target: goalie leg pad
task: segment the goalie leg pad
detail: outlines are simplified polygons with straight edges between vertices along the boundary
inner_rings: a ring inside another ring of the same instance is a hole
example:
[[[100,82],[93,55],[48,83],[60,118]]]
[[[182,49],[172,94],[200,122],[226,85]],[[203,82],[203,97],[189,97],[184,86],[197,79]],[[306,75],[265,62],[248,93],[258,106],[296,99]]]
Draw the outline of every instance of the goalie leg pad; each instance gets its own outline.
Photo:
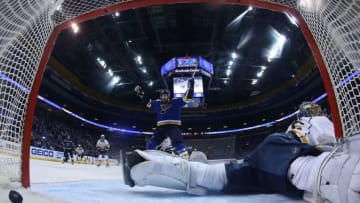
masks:
[[[180,174],[176,173],[177,169],[174,165],[170,164],[165,164],[153,161],[146,161],[138,164],[134,166],[131,170],[131,177],[134,181],[136,185],[141,186],[149,185],[166,188],[181,190],[186,190],[187,184],[186,177],[181,177]]]
[[[360,141],[360,134],[355,134],[357,135],[354,135],[344,138],[344,142],[342,146],[342,151],[351,153],[355,153],[359,155],[360,155],[360,147],[359,149]]]
[[[328,201],[335,203],[351,203],[360,202],[360,158],[359,154],[349,154],[341,152],[334,154],[326,164],[321,172],[320,185],[318,186],[321,198]]]
[[[134,166],[131,170],[131,178],[135,184],[140,186],[151,185],[159,187],[174,189],[183,190],[187,191],[187,193],[195,195],[202,195],[206,194],[206,189],[196,184],[196,179],[198,172],[195,164],[188,161],[177,156],[167,156],[162,159],[157,159],[153,161],[146,161],[138,164]]]
[[[207,158],[206,154],[200,151],[194,151],[190,154],[189,161],[199,162],[206,163],[207,163]]]
[[[360,164],[358,163],[354,171],[353,172],[349,188],[349,192],[348,192],[350,203],[354,203],[356,202],[351,200],[357,200],[355,201],[360,202]]]
[[[144,159],[149,161],[153,161],[157,162],[166,163],[179,164],[183,159],[176,155],[173,155],[162,151],[156,150],[146,150],[144,151],[140,150],[136,150],[134,151]]]

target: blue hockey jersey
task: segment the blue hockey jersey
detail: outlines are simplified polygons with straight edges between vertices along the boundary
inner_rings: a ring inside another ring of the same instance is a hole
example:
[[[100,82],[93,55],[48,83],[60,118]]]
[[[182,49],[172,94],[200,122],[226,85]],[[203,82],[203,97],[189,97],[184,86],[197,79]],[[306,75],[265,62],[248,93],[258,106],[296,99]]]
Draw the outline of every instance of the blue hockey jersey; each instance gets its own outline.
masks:
[[[74,146],[72,141],[71,140],[67,140],[67,139],[63,141],[63,145],[64,149],[70,150],[73,149]]]
[[[160,100],[150,100],[148,104],[147,103],[147,107],[155,110],[157,115],[157,126],[167,125],[171,124],[176,125],[181,125],[181,110],[182,108],[186,103],[183,98],[174,98],[168,102],[164,103]]]

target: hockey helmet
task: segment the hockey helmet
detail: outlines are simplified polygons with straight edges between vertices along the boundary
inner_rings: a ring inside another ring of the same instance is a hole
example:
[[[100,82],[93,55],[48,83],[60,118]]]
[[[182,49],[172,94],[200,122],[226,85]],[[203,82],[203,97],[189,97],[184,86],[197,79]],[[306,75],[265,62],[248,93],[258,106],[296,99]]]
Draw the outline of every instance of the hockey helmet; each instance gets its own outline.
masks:
[[[312,102],[303,102],[299,107],[299,112],[297,116],[299,117],[297,118],[303,117],[307,117],[320,116],[322,113],[321,107],[317,104]]]
[[[165,89],[164,89],[160,91],[160,97],[162,95],[166,95],[170,96],[170,94],[169,90]]]

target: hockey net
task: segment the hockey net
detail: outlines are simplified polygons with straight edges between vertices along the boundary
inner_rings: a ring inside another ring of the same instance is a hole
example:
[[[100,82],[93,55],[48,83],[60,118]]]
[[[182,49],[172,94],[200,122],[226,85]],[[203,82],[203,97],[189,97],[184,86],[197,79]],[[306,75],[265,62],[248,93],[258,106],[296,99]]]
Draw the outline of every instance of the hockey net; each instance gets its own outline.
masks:
[[[135,0],[131,1],[101,0],[82,0],[78,1],[68,0],[11,0],[1,2],[0,9],[0,103],[1,110],[0,119],[0,175],[15,180],[22,181],[24,187],[29,186],[29,150],[33,115],[38,91],[46,63],[57,35],[61,30],[69,26],[73,22],[80,22],[113,12],[139,7],[173,3],[178,1],[160,0]],[[360,2],[356,0],[297,0],[241,1],[229,0],[220,2],[238,5],[250,5],[292,14],[297,18],[305,35],[309,32],[307,39],[319,67],[325,86],[334,122],[337,137],[350,136],[359,133],[360,129],[360,78],[359,74],[360,68]],[[210,2],[205,0],[181,0],[182,3],[191,2],[203,3]]]

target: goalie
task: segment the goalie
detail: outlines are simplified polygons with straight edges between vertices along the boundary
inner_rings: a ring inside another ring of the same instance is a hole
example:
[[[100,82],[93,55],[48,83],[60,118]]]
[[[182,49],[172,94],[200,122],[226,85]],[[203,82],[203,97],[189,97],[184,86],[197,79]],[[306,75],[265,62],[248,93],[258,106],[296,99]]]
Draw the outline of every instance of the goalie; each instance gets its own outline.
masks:
[[[358,144],[360,140],[357,135],[352,142],[346,140],[340,145],[335,147],[335,139],[333,125],[329,119],[322,115],[320,107],[316,104],[310,102],[306,102],[300,105],[298,119],[292,123],[286,133],[274,133],[265,138],[241,163],[214,164],[212,165],[190,161],[157,151],[144,151],[136,150],[128,159],[128,165],[132,183],[139,186],[150,185],[161,187],[184,190],[190,194],[203,195],[212,190],[238,194],[251,193],[276,193],[294,197],[301,197],[305,200],[311,202],[360,203],[360,154],[358,149],[349,147]]]

